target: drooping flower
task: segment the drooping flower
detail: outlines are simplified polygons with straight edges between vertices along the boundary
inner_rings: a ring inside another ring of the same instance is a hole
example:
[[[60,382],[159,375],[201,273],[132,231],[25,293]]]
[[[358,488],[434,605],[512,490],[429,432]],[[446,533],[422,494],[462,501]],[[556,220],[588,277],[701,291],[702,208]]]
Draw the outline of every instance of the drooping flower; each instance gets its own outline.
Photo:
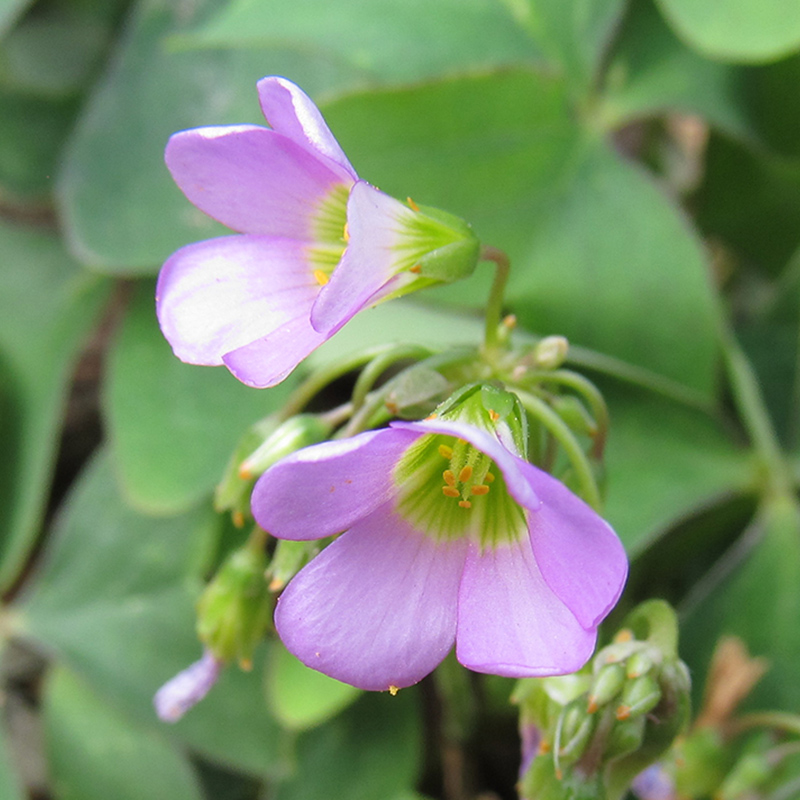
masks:
[[[434,283],[453,280],[470,273],[477,260],[479,244],[465,222],[437,210],[403,204],[360,180],[313,102],[296,85],[281,77],[267,77],[258,82],[259,101],[270,128],[251,125],[204,127],[178,132],[170,138],[164,157],[175,181],[193,205],[239,233],[187,245],[172,255],[163,266],[157,286],[157,313],[162,330],[177,356],[188,363],[227,366],[235,376],[248,385],[264,387],[280,383],[300,361],[364,307]]]
[[[513,677],[562,674],[578,670],[593,653],[597,627],[619,597],[628,570],[624,550],[610,526],[562,484],[525,460],[522,425],[485,407],[475,391],[452,409],[422,422],[394,422],[391,427],[309,447],[290,456],[267,471],[255,486],[251,507],[259,524],[278,538],[308,540],[343,533],[293,578],[279,599],[274,621],[286,647],[308,666],[369,691],[410,686],[434,669],[455,644],[458,661],[472,670]]]

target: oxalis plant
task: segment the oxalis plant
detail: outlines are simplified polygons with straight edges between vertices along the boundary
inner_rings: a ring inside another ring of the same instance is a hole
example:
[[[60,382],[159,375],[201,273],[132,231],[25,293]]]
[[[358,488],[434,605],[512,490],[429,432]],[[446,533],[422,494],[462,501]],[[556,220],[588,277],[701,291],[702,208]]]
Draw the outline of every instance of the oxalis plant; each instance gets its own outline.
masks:
[[[286,1],[0,0],[0,442],[0,800],[743,800],[800,798],[800,514],[798,508],[800,157],[800,9],[779,0],[734,0],[714,7],[682,0]]]

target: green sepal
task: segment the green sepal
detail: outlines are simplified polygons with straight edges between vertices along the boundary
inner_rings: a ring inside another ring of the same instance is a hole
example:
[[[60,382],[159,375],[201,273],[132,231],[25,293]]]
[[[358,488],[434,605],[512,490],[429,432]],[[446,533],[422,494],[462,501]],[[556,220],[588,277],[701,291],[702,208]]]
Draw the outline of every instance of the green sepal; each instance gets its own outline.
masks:
[[[264,550],[249,543],[230,554],[201,596],[197,605],[197,634],[200,639],[219,660],[226,662],[236,659],[242,668],[249,669],[255,647],[260,642],[270,623],[272,607],[272,598],[265,579],[267,560]]]

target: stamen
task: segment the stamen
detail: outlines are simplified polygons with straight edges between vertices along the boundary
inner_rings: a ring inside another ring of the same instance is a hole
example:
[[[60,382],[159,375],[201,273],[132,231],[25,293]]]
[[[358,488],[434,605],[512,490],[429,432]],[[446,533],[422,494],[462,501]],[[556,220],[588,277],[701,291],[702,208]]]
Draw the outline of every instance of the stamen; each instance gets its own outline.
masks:
[[[473,467],[469,465],[465,465],[462,469],[459,474],[459,481],[465,483],[469,481],[472,476],[473,472]]]
[[[409,206],[413,211],[418,212],[420,210],[418,205],[409,197],[407,197],[407,202]]]
[[[400,688],[394,685],[389,685],[388,690],[391,696],[396,696]]]
[[[417,274],[421,273],[422,269],[422,268],[421,264],[417,264],[412,267],[408,270],[412,273]]]
[[[490,418],[493,422],[497,422],[500,418],[500,414],[496,411],[492,409],[489,409],[489,414]]]
[[[451,470],[445,470],[443,473],[443,478],[446,484],[450,486],[455,486],[456,482],[455,476]]]
[[[442,444],[438,446],[438,451],[440,455],[446,459],[450,460],[453,455],[453,449],[446,445]]]
[[[442,487],[442,492],[446,497],[456,498],[460,496],[460,492],[455,488],[449,485]]]
[[[313,272],[313,275],[315,279],[320,286],[325,286],[329,281],[329,277],[324,271],[316,268]]]
[[[487,485],[476,485],[471,487],[470,491],[472,495],[487,495],[491,488]]]
[[[343,228],[343,240],[347,243],[349,243],[350,239],[349,229],[348,224],[346,221]]]
[[[495,478],[495,477],[491,472],[487,472],[487,473],[484,478],[484,481],[488,484],[494,482]]]
[[[470,501],[466,500],[462,500],[457,504],[461,507],[467,509],[471,508],[472,505]]]

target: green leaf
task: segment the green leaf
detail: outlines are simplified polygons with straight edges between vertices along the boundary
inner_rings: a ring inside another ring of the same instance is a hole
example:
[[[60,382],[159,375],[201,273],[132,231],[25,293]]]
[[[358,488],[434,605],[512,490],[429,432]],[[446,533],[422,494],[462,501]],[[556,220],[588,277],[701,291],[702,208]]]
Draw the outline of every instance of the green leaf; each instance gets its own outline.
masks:
[[[800,159],[787,160],[765,151],[752,149],[725,137],[712,135],[707,148],[704,182],[693,199],[698,223],[705,234],[720,240],[735,251],[734,257],[766,274],[778,275],[800,245]]]
[[[650,369],[711,397],[714,387],[716,308],[699,240],[683,218],[645,173],[602,146],[590,148],[578,161],[565,182],[531,223],[531,239],[526,257],[512,277],[511,292],[520,322],[536,332],[564,334],[570,341]]]
[[[58,667],[47,677],[43,715],[49,771],[55,794],[60,800],[150,800],[155,797],[168,797],[172,800],[200,800],[202,796],[197,780],[187,760],[177,752],[165,737],[129,722],[123,715],[97,697],[91,689],[64,667]]]
[[[33,638],[87,682],[92,690],[138,724],[158,728],[213,759],[261,775],[281,770],[280,730],[267,711],[259,674],[264,656],[257,654],[253,673],[228,668],[207,698],[172,727],[156,720],[151,699],[160,685],[200,657],[201,649],[194,632],[194,605],[201,585],[191,566],[197,561],[198,535],[209,512],[199,511],[179,517],[155,518],[139,515],[123,503],[116,488],[111,460],[106,453],[92,462],[72,492],[36,578],[12,620],[15,632]]]
[[[716,59],[746,62],[760,62],[774,60],[789,54],[800,47],[800,6],[793,0],[726,0],[722,2],[698,2],[694,0],[656,0],[663,14],[681,37],[691,46]]]
[[[346,0],[335,4],[322,0],[296,0],[278,5],[265,4],[259,0],[235,0],[197,29],[179,38],[182,47],[278,47],[322,55],[353,70],[362,84],[409,82],[464,70],[483,70],[533,60],[535,52],[530,39],[498,0],[405,0],[401,4],[390,0]]]
[[[605,460],[607,488],[604,514],[622,539],[631,557],[635,557],[651,542],[686,517],[726,495],[747,489],[752,476],[751,455],[730,441],[718,423],[702,412],[645,392],[628,392],[624,395],[617,390],[606,394],[610,409],[611,425]]]
[[[743,638],[753,656],[766,656],[771,666],[747,701],[748,708],[777,709],[800,712],[800,685],[797,680],[797,664],[800,659],[800,629],[797,624],[800,610],[800,511],[794,498],[777,498],[765,504],[755,521],[725,555],[704,586],[698,589],[690,606],[684,610],[681,627],[682,649],[689,664],[697,674],[704,674],[714,646],[720,635],[735,635]]]
[[[43,96],[57,96],[77,92],[83,87],[106,47],[111,30],[99,20],[72,7],[62,6],[42,7],[39,12],[25,17],[0,45],[0,82],[11,88]]]
[[[7,587],[16,577],[39,532],[57,446],[60,423],[73,365],[107,295],[108,286],[104,281],[83,271],[67,256],[54,236],[34,230],[0,223],[0,261],[3,265],[0,290],[3,300],[3,311],[0,320],[0,450],[3,454],[0,467],[0,589]]]
[[[800,158],[800,98],[794,89],[800,81],[800,54],[773,64],[741,69],[740,103],[761,140],[773,153],[794,159]]]
[[[714,380],[716,309],[699,240],[680,213],[643,172],[619,158],[594,135],[581,131],[570,115],[562,85],[552,79],[521,71],[450,80],[406,90],[355,95],[325,107],[329,121],[364,177],[395,196],[412,196],[416,202],[446,208],[472,223],[480,240],[509,252],[512,264],[508,303],[524,325],[540,334],[561,333],[574,342],[650,369],[710,396]],[[471,305],[485,295],[491,270],[480,266],[475,278],[426,296]]]
[[[0,37],[3,37],[7,31],[11,29],[18,18],[28,6],[32,4],[33,0],[0,0]]]
[[[674,111],[699,115],[712,124],[732,134],[744,138],[753,136],[750,121],[741,105],[741,69],[709,60],[687,47],[672,32],[651,2],[632,2],[606,71],[602,95],[602,114],[610,126],[617,127],[643,117]]]
[[[266,690],[268,702],[276,718],[287,728],[298,730],[314,727],[336,715],[359,697],[361,690],[340,682],[304,665],[286,650],[280,642],[274,641],[270,649],[269,664],[266,674]]]
[[[137,285],[124,322],[111,350],[104,406],[113,451],[126,497],[137,507],[150,513],[169,514],[188,509],[209,493],[221,478],[226,463],[240,437],[251,424],[277,409],[286,398],[293,383],[291,379],[271,390],[256,390],[239,383],[224,367],[214,368],[183,364],[176,358],[159,330],[154,311],[154,286],[149,280]]]
[[[591,90],[603,58],[625,7],[625,0],[503,0],[531,35],[533,39],[554,67],[561,72],[565,79],[579,97]]]
[[[0,192],[13,203],[25,206],[49,204],[49,197],[53,189],[53,182],[64,142],[73,122],[77,108],[75,100],[71,98],[52,99],[32,96],[0,87]]]
[[[170,253],[184,244],[229,232],[189,204],[172,180],[163,162],[163,150],[170,135],[177,130],[203,125],[262,122],[255,82],[266,74],[288,74],[312,94],[336,85],[342,78],[342,69],[321,55],[272,48],[267,50],[172,52],[165,43],[168,36],[200,20],[208,11],[224,6],[223,0],[205,0],[192,4],[167,3],[162,0],[141,0],[121,43],[117,57],[92,96],[74,132],[59,179],[57,201],[71,247],[84,262],[103,272],[151,275]]]
[[[421,750],[420,722],[414,689],[401,691],[394,699],[387,694],[368,693],[342,714],[327,724],[302,734],[297,742],[296,769],[294,777],[277,788],[276,800],[370,800],[403,797],[411,791],[416,781]]]

